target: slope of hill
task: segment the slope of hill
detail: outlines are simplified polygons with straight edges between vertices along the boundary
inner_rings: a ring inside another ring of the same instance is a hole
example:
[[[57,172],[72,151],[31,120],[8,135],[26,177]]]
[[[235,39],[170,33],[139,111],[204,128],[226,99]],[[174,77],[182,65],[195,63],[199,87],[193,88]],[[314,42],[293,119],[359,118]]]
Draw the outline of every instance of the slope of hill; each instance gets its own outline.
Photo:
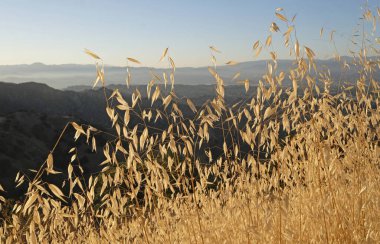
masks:
[[[0,182],[7,192],[7,196],[16,197],[27,188],[27,184],[23,184],[21,188],[15,188],[14,180],[18,170],[31,176],[32,172],[28,169],[37,169],[43,163],[59,136],[66,123],[74,119],[70,117],[55,116],[43,114],[35,112],[14,112],[2,117],[0,121]],[[70,160],[70,155],[66,152],[70,148],[75,147],[77,148],[80,161],[84,163],[83,167],[86,175],[97,170],[100,159],[100,155],[92,152],[91,147],[86,145],[85,141],[81,140],[75,142],[73,138],[74,134],[73,129],[68,126],[68,130],[60,142],[54,154],[55,168],[58,171],[65,171]],[[59,182],[63,179],[61,175],[54,175],[51,180],[55,182]],[[101,135],[98,140],[102,141]]]
[[[67,122],[72,121],[82,124],[89,124],[104,131],[111,129],[111,124],[105,110],[105,101],[103,91],[99,89],[82,89],[78,91],[58,90],[43,84],[32,82],[17,84],[0,82],[0,183],[7,189],[9,196],[17,196],[26,188],[15,189],[13,181],[18,171],[26,172],[30,169],[36,169],[45,159],[58,137]],[[71,127],[68,132],[60,143],[54,156],[57,161],[57,166],[61,165],[65,170],[70,159],[66,151],[76,145],[81,145],[78,149],[81,161],[87,163],[83,166],[86,175],[97,171],[101,154],[93,154],[84,141],[76,143],[73,138],[74,134]],[[178,97],[190,97],[198,107],[215,94],[213,85],[194,86],[178,85],[175,90]],[[127,101],[131,100],[131,94],[137,87],[142,93],[143,100],[142,107],[150,107],[150,103],[146,98],[146,86],[132,87],[128,89],[121,85],[113,85],[106,91],[109,95],[112,89],[119,89]],[[227,100],[231,102],[238,100],[247,95],[242,86],[231,86],[226,89]],[[98,140],[98,146],[104,145],[105,137],[99,134]],[[184,105],[182,109],[186,117],[191,113],[188,107]],[[132,117],[129,125],[133,126],[138,123],[138,119]],[[219,133],[214,133],[211,137],[218,141]],[[169,86],[167,90],[162,88],[163,94],[167,94],[170,90]],[[153,127],[164,126],[158,122]],[[59,181],[59,174],[54,180]]]
[[[102,89],[92,89],[88,86],[72,87],[63,91],[52,88],[47,85],[33,82],[18,84],[0,82],[0,183],[9,189],[9,194],[17,195],[17,191],[10,187],[18,170],[24,171],[37,168],[46,158],[60,132],[68,121],[73,121],[91,125],[104,131],[111,130],[111,123],[105,111],[106,104]],[[215,95],[215,85],[175,85],[175,93],[180,98],[190,98],[196,106],[200,106]],[[133,86],[127,89],[125,85],[109,85],[106,90],[107,95],[111,95],[111,90],[118,89],[123,95],[126,100],[130,102],[132,92],[137,89],[141,92],[142,97],[141,108],[150,108],[151,105],[147,98],[146,85]],[[256,87],[252,87],[247,94],[242,85],[226,86],[226,102],[230,104],[255,95]],[[80,160],[88,163],[84,166],[86,175],[96,171],[101,155],[94,155],[82,140],[80,151],[80,156],[86,160]],[[75,145],[72,131],[63,138],[56,156],[59,163],[67,164],[69,156],[64,151]],[[220,131],[210,129],[210,138],[216,144],[222,141]],[[185,117],[190,118],[193,114],[185,103],[178,103]],[[156,128],[165,128],[165,122],[159,121],[150,126]],[[131,128],[141,121],[133,115],[130,122]],[[162,94],[166,96],[170,91],[170,87],[165,88],[161,85]],[[222,151],[214,149],[213,154],[218,155]],[[99,141],[104,141],[105,137],[99,136]],[[161,104],[161,98],[156,104]],[[99,142],[98,146],[105,145]]]

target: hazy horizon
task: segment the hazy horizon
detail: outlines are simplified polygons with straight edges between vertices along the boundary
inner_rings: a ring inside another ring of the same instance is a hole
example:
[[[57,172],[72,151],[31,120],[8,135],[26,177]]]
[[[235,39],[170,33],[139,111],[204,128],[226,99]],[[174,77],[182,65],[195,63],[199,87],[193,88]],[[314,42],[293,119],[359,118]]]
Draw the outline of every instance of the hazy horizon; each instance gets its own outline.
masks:
[[[67,65],[67,66],[71,65],[76,66],[94,66],[94,61],[90,60],[86,63],[77,63],[73,62],[65,63],[47,63],[40,61],[36,60],[36,61],[28,63],[3,64],[0,64],[0,66],[31,66],[35,65],[54,66],[63,66]],[[122,64],[118,65],[110,64],[105,62],[103,67],[118,67],[123,68],[127,67],[134,68],[143,68],[162,69],[166,69],[170,70],[170,66],[166,64],[164,67],[150,66],[143,64],[140,65],[129,62],[129,64]],[[264,62],[271,61],[271,59],[267,57],[259,58],[252,60],[248,60],[237,62],[237,64],[241,64],[253,62]],[[175,66],[178,68],[201,68],[213,66],[211,62],[208,64],[192,66]],[[323,58],[316,58],[315,60],[325,61],[334,60],[336,57],[327,57]],[[286,58],[278,58],[277,61],[295,61],[290,57]],[[225,66],[230,67],[231,65],[221,62],[216,65],[221,66]],[[348,55],[344,55],[339,58],[345,58],[343,57],[352,58],[352,57]],[[376,55],[371,57],[377,57]]]
[[[0,65],[0,81],[14,83],[21,83],[33,81],[39,83],[44,83],[54,88],[62,89],[73,86],[92,86],[96,76],[95,65],[91,64],[74,64],[48,65],[41,63],[35,63],[30,65],[26,64],[12,65]],[[251,61],[243,62],[231,66],[223,64],[218,65],[218,71],[220,75],[225,81],[227,85],[240,84],[242,80],[248,79],[253,84],[257,84],[265,73],[268,60]],[[176,84],[191,85],[204,85],[215,84],[214,77],[209,73],[208,66],[202,66],[198,67],[177,67],[175,74]],[[131,77],[131,85],[143,85],[151,81],[153,77],[152,73],[161,78],[163,72],[169,73],[168,68],[160,68],[139,66],[141,67],[130,67]],[[105,66],[106,80],[106,84],[126,84],[127,70],[125,66]],[[317,65],[321,67],[325,66],[329,68],[333,76],[338,76],[341,72],[341,65],[333,59],[326,60],[315,60]],[[294,60],[286,59],[281,60],[277,60],[279,70],[286,71],[292,66]],[[347,79],[351,80],[350,76],[353,71],[346,73]],[[239,77],[234,77],[239,72]],[[348,58],[340,57],[344,59],[348,60]],[[163,82],[157,80],[158,83]]]

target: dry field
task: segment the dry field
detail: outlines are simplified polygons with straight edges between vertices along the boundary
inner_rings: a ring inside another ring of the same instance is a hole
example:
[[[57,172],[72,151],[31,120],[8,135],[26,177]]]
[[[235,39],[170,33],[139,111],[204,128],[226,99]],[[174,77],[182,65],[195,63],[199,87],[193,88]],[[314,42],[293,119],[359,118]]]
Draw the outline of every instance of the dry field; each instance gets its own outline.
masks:
[[[283,9],[276,9],[277,23],[270,24],[268,39],[253,43],[253,55],[269,54],[267,74],[254,86],[252,80],[239,81],[239,73],[232,78],[243,85],[247,92],[256,95],[233,105],[227,105],[224,100],[224,81],[218,74],[217,60],[220,51],[216,47],[210,46],[212,65],[209,70],[215,81],[215,97],[202,106],[196,107],[190,99],[177,97],[175,93],[175,64],[168,49],[164,50],[160,61],[167,60],[169,69],[165,74],[152,74],[152,79],[147,86],[151,108],[141,109],[141,94],[136,89],[131,98],[125,98],[116,90],[108,97],[106,110],[113,125],[113,139],[103,145],[103,170],[87,179],[83,178],[75,147],[66,149],[73,157],[66,170],[59,172],[54,165],[55,146],[40,169],[35,170],[32,178],[18,174],[14,184],[29,184],[28,190],[23,201],[11,205],[9,199],[1,198],[2,214],[0,228],[0,243],[26,242],[38,243],[268,243],[380,243],[380,140],[379,77],[375,75],[380,66],[380,61],[377,57],[379,40],[370,34],[375,31],[380,11],[365,9],[360,24],[367,32],[358,32],[363,38],[353,51],[349,62],[336,55],[336,62],[340,63],[342,73],[349,69],[356,69],[359,77],[355,83],[347,85],[344,80],[335,80],[326,67],[316,67],[314,50],[297,39],[295,18],[285,15]],[[277,70],[277,53],[272,46],[272,39],[281,40],[294,62],[290,70]],[[80,125],[73,122],[66,125],[76,128],[75,138],[86,137],[90,148],[96,148],[96,133],[106,133],[87,125]],[[105,90],[106,79],[102,59],[93,52],[85,50],[96,61],[97,77],[94,85],[101,84]],[[51,174],[64,174],[68,178],[60,185],[54,185],[44,179]],[[321,30],[321,38],[334,44],[334,33],[325,33]],[[164,128],[152,128],[149,122],[164,120]],[[222,133],[224,140],[219,143],[212,140],[212,133]],[[185,106],[193,112],[193,117],[184,117],[181,109]],[[140,118],[141,123],[133,127],[128,125],[132,117]],[[127,71],[127,85],[133,81],[133,74]],[[332,94],[331,87],[338,83],[340,90]],[[161,89],[171,89],[170,95],[161,95]],[[293,85],[289,87],[281,85],[286,79]],[[129,57],[127,62],[138,64],[138,60]],[[234,60],[226,65],[235,65]]]

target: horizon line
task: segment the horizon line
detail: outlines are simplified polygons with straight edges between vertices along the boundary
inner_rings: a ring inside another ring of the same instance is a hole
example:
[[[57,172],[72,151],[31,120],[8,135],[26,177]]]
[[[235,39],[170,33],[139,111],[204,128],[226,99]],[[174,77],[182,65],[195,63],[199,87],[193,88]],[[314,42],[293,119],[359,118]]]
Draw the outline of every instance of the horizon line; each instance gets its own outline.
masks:
[[[36,61],[37,62],[29,63],[5,64],[0,64],[0,66],[30,66],[34,65],[55,66],[74,65],[81,66],[90,66],[95,65],[95,61],[94,63],[58,63],[60,64],[54,63],[47,63]],[[147,66],[139,65],[141,66],[133,65],[126,65],[122,66],[120,65],[106,64],[105,62],[104,66],[107,67],[118,67],[123,68],[127,67],[136,68],[144,68],[163,69],[167,69],[171,67],[161,67]],[[231,65],[224,63],[217,65],[217,67],[224,66],[236,66],[243,63],[258,62],[263,62],[274,61],[271,59],[259,59],[257,60],[252,60],[237,62],[237,64]],[[198,68],[211,67],[214,65],[210,64],[212,65],[194,66],[176,66],[176,68]],[[329,58],[316,58],[313,60],[321,61],[325,61],[337,59],[335,57],[331,57]],[[288,58],[290,59],[278,59],[275,61],[297,61],[294,59]],[[342,58],[355,58],[355,57],[347,55],[343,55],[339,57]],[[367,58],[380,57],[380,55],[378,56],[373,55],[375,56],[370,56]]]

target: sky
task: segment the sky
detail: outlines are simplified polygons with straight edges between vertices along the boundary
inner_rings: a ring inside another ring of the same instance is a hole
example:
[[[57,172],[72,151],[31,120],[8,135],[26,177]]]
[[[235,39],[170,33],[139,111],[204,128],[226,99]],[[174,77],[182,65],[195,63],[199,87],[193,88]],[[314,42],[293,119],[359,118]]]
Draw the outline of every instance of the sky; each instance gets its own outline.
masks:
[[[363,0],[233,0],[194,0],[190,1],[178,0],[138,0],[132,1],[106,0],[0,0],[0,65],[25,64],[40,62],[47,64],[61,64],[72,63],[83,64],[92,63],[92,59],[82,51],[87,48],[101,56],[107,65],[126,66],[126,57],[132,57],[139,60],[143,66],[160,67],[167,64],[158,62],[164,49],[169,46],[169,52],[178,67],[188,66],[195,67],[210,65],[210,52],[208,46],[213,45],[223,52],[217,56],[217,61],[235,60],[239,62],[269,58],[265,55],[255,58],[251,47],[256,40],[264,42],[269,33],[269,26],[274,20],[283,32],[287,28],[274,15],[275,9],[281,7],[289,20],[295,13],[297,35],[301,44],[311,47],[316,53],[318,58],[329,58],[334,50],[327,33],[336,29],[336,45],[341,55],[350,48],[350,37],[362,13]],[[277,51],[280,58],[288,58],[288,51],[283,47],[281,34],[273,35],[273,49]],[[327,34],[322,40],[319,35],[322,26]],[[369,1],[371,6],[375,7],[379,4],[379,0]]]

